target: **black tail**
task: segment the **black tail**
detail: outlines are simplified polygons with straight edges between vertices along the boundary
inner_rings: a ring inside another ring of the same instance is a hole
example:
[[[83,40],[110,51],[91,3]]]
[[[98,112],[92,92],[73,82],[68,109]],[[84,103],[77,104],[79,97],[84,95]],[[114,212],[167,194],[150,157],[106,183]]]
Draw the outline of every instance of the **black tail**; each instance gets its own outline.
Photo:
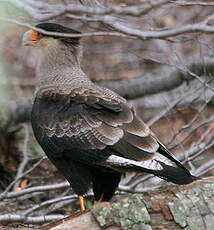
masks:
[[[174,162],[176,167],[170,166],[162,162],[159,162],[163,169],[159,171],[157,176],[163,179],[171,182],[177,184],[188,184],[200,178],[194,176],[190,174],[189,170],[184,167],[179,161],[175,159],[167,149],[160,143],[159,142],[160,148],[159,146],[158,152],[162,155],[166,157],[173,162]]]
[[[188,184],[200,178],[198,178],[192,175],[191,174],[188,169],[185,168],[179,161],[175,159],[171,153],[162,145],[161,144],[159,148],[157,151],[153,156],[151,159],[146,160],[142,161],[138,161],[125,158],[114,155],[112,155],[103,163],[102,163],[105,167],[109,167],[122,172],[127,171],[143,172],[147,173],[152,174],[160,178],[173,183],[181,185],[182,184]]]
[[[173,183],[181,185],[183,184],[187,184],[191,183],[199,178],[196,177],[190,174],[190,173],[184,166],[180,167],[175,167],[164,164],[166,163],[160,162],[158,163],[162,166],[162,170],[156,170],[153,174],[156,176],[160,177],[160,178]]]
[[[160,169],[153,169],[146,167],[142,164],[142,166],[133,164],[123,167],[124,166],[120,166],[120,168],[125,168],[128,170],[139,172],[143,172],[151,174],[169,182],[171,182],[175,184],[179,184],[179,185],[192,183],[194,181],[201,178],[196,177],[192,175],[191,174],[188,169],[186,169],[183,165],[182,167],[172,166],[166,164],[160,161],[156,160],[156,162],[159,166],[157,167]],[[161,165],[161,170],[160,168]]]

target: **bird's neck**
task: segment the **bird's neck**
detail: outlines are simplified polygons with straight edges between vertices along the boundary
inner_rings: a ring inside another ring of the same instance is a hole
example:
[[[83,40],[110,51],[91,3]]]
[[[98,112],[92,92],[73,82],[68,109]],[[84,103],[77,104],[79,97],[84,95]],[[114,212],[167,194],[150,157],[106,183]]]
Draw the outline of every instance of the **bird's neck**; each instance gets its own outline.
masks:
[[[86,77],[80,66],[81,56],[81,52],[80,48],[63,46],[57,46],[59,47],[48,48],[47,50],[43,50],[38,64],[36,73],[39,80],[38,87],[43,87],[49,85],[53,85],[69,84],[73,86],[77,85],[86,84],[91,81]]]

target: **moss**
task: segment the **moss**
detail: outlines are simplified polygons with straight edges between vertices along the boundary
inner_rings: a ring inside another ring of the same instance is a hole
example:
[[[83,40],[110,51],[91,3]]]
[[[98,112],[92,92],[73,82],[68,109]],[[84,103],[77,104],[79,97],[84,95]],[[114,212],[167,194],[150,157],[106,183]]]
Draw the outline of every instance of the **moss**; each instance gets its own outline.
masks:
[[[214,186],[213,182],[206,184],[202,183],[198,183],[193,185],[191,189],[185,190],[179,190],[175,192],[177,198],[172,202],[168,203],[170,209],[174,218],[175,222],[187,230],[212,230],[214,225],[214,218],[210,218],[211,211],[214,207]]]
[[[132,196],[121,201],[113,204],[112,205],[107,207],[95,206],[92,211],[93,214],[101,227],[107,227],[114,224],[115,225],[120,226],[123,230],[134,229],[141,229],[150,230],[151,226],[149,225],[150,221],[150,216],[145,205],[144,200],[142,195],[136,194],[138,195],[132,195]]]
[[[175,222],[181,226],[182,227],[186,227],[187,223],[186,218],[186,214],[185,209],[181,202],[178,200],[174,201],[176,202],[172,202],[168,203],[168,205],[170,209],[172,214],[173,214]]]
[[[130,196],[116,203],[110,204],[106,207],[96,206],[91,210],[93,214],[101,227],[118,226],[125,230],[133,229],[134,230],[169,229],[175,229],[179,230],[183,229],[188,230],[213,230],[214,220],[212,210],[214,210],[214,186],[213,181],[202,180],[204,181],[199,181],[190,185],[182,186],[169,186],[166,192],[158,191],[150,193],[145,193],[144,195],[136,194]],[[164,213],[164,208],[168,206],[170,218],[166,219]],[[155,201],[154,205],[152,201]]]

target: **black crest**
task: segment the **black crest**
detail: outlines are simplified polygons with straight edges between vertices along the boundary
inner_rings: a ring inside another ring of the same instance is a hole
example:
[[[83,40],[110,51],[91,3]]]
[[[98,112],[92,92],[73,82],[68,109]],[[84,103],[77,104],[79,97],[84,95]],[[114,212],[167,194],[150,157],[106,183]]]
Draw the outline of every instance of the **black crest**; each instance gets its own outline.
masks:
[[[71,28],[66,27],[59,24],[53,23],[41,23],[37,25],[36,26],[36,27],[47,31],[50,32],[66,33],[69,34],[80,34],[82,33],[78,31]],[[46,35],[44,36],[54,37],[56,39],[60,39],[62,42],[67,43],[71,43],[73,45],[79,45],[80,37],[76,37],[70,38],[59,36]]]

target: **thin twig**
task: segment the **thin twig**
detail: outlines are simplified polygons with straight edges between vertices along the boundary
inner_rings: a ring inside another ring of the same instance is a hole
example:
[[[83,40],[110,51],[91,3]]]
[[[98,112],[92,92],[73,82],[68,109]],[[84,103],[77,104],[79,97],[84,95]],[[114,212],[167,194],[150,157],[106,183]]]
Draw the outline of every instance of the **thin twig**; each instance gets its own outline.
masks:
[[[15,192],[5,192],[0,195],[0,200],[5,199],[17,198],[17,197],[32,193],[38,192],[42,192],[52,190],[58,189],[65,188],[69,187],[69,183],[67,182],[62,182],[62,183],[50,185],[40,186],[36,186],[31,188],[25,189],[21,191]]]
[[[193,175],[200,176],[208,172],[209,171],[214,169],[214,159],[211,159],[211,160],[205,163],[201,166],[196,169],[193,173],[195,174]]]
[[[188,133],[182,137],[182,139],[175,143],[168,146],[170,150],[171,149],[177,147],[179,144],[180,146],[180,143],[184,142],[190,135],[198,129],[214,121],[214,116],[212,116],[208,118],[207,119],[202,121],[203,122],[197,123],[197,125],[196,126],[191,129],[190,129]]]
[[[23,157],[23,158],[18,168],[17,173],[15,178],[16,182],[13,186],[13,190],[15,190],[18,186],[19,188],[19,185],[20,179],[17,178],[22,178],[23,176],[22,177],[25,168],[28,163],[29,159],[28,154],[28,150],[29,134],[28,125],[26,124],[24,124],[25,136],[24,140],[22,153]]]
[[[52,199],[45,201],[40,204],[36,205],[33,207],[29,209],[22,213],[23,216],[29,216],[29,215],[37,210],[42,208],[48,205],[54,204],[55,203],[69,200],[69,201],[73,200],[77,198],[77,195],[70,195],[68,196],[60,197]]]
[[[17,178],[17,179],[10,183],[6,190],[0,195],[0,200],[1,200],[7,197],[7,195],[9,191],[17,181],[21,179],[21,178],[25,176],[35,169],[46,157],[42,157],[39,161],[34,164],[31,168]],[[20,193],[18,192],[10,192],[13,194]],[[22,190],[21,192],[23,192]]]

